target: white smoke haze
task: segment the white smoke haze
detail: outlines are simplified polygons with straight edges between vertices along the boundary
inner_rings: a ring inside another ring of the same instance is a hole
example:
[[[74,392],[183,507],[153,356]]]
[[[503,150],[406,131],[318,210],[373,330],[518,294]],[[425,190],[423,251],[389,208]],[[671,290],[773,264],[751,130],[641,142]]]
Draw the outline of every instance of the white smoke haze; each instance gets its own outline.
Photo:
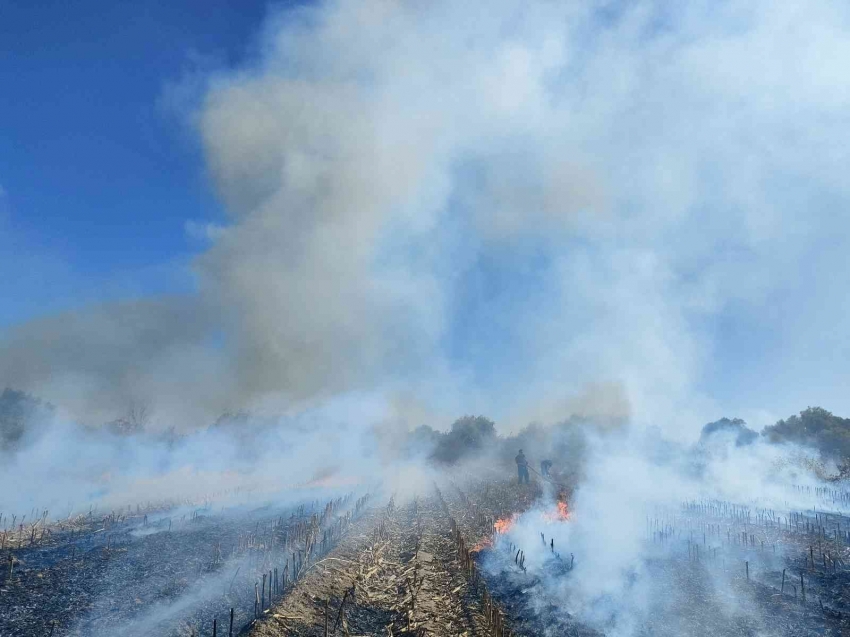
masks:
[[[650,634],[703,634],[708,625],[695,626],[682,619],[707,602],[727,617],[744,616],[762,626],[759,635],[781,634],[770,627],[771,619],[744,593],[732,590],[734,574],[707,566],[694,575],[686,555],[671,560],[671,553],[681,552],[691,527],[681,505],[686,503],[720,501],[756,509],[771,509],[784,519],[790,511],[821,510],[837,512],[841,509],[795,490],[793,486],[823,486],[797,462],[805,450],[760,442],[748,447],[735,447],[733,440],[718,442],[708,456],[697,450],[668,444],[662,449],[655,448],[659,442],[635,430],[613,434],[589,430],[583,476],[569,502],[570,517],[567,522],[552,516],[557,496],[550,488],[536,507],[522,514],[508,532],[497,541],[497,554],[509,542],[523,550],[528,575],[520,575],[515,568],[504,569],[503,558],[486,556],[483,565],[494,577],[516,578],[536,609],[558,608],[557,613],[615,637]],[[699,545],[708,566],[712,547],[718,547],[731,571],[744,569],[745,555],[738,560],[723,540],[710,536],[704,547],[703,530],[696,521],[693,543]],[[778,552],[750,556],[750,570],[763,579],[770,568],[782,571],[785,546],[777,545]],[[679,536],[662,546],[653,539],[656,518],[675,528]],[[552,570],[551,540],[564,565],[575,559],[574,570]],[[712,591],[710,596],[696,598],[687,585],[696,582]],[[751,529],[759,533],[757,521]]]
[[[112,510],[209,504],[218,507],[255,503],[282,506],[308,498],[325,500],[349,492],[383,494],[382,483],[402,502],[432,485],[437,469],[427,465],[428,447],[415,454],[406,448],[407,429],[382,402],[368,395],[347,395],[291,416],[260,417],[248,414],[236,414],[211,427],[180,435],[171,430],[159,434],[142,431],[132,435],[121,435],[108,428],[95,429],[56,419],[34,430],[12,449],[0,451],[0,483],[11,486],[0,494],[0,511],[22,514],[33,508],[49,512],[51,522],[90,511],[92,507],[104,514]]]
[[[414,393],[435,411],[478,410],[523,425],[542,403],[567,401],[587,383],[620,383],[636,422],[657,424],[684,439],[718,411],[769,409],[784,415],[809,402],[847,408],[841,386],[847,375],[825,353],[848,345],[846,330],[824,324],[844,308],[838,280],[818,274],[839,270],[847,247],[841,208],[848,195],[843,177],[848,89],[842,73],[848,56],[846,7],[830,2],[772,4],[764,2],[523,3],[501,0],[482,9],[450,3],[375,2],[328,2],[280,12],[265,28],[258,62],[212,75],[196,118],[215,185],[231,218],[208,236],[212,246],[194,262],[198,294],[81,309],[9,328],[1,345],[0,382],[38,393],[69,410],[71,417],[99,421],[131,399],[151,405],[159,419],[189,427],[271,396],[291,407],[355,390]]]
[[[0,334],[0,385],[28,391],[57,405],[60,422],[0,465],[3,510],[108,508],[137,502],[222,500],[249,490],[259,499],[288,501],[307,484],[330,476],[333,485],[393,484],[402,498],[431,486],[431,468],[403,459],[398,450],[409,430],[424,423],[440,429],[465,412],[494,417],[502,433],[517,432],[533,420],[548,426],[574,417],[595,422],[568,524],[550,524],[545,533],[577,555],[575,577],[546,583],[568,611],[613,635],[633,635],[661,601],[645,578],[646,518],[690,499],[716,498],[786,511],[812,503],[791,501],[787,485],[807,480],[776,446],[724,447],[695,474],[689,449],[701,425],[722,415],[754,414],[765,424],[812,404],[850,413],[843,353],[850,352],[846,270],[850,91],[850,5],[828,0],[776,3],[765,0],[584,2],[337,0],[278,10],[263,28],[257,60],[210,73],[173,100],[202,92],[191,118],[227,217],[210,224],[187,220],[186,231],[209,245],[191,263],[192,293],[86,304],[5,327]],[[120,418],[133,403],[150,409],[149,430],[186,433],[174,446],[140,436],[122,439],[86,428]],[[542,522],[532,514],[515,528],[533,569],[543,567]],[[251,413],[237,432],[206,428],[223,414]],[[647,442],[650,426],[669,444]]]

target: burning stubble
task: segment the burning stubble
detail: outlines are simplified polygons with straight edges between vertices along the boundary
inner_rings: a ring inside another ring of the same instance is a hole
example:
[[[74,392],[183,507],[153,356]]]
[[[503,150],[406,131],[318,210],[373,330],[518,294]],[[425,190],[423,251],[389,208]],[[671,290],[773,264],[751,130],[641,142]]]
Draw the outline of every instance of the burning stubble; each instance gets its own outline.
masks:
[[[236,621],[264,619],[269,587],[308,563],[285,542],[271,564],[242,558],[291,528],[280,519],[303,503],[374,493],[374,508],[334,557],[345,571],[333,584],[374,573],[353,597],[337,587],[298,585],[322,598],[299,609],[334,631],[363,613],[366,628],[405,631],[457,621],[469,609],[468,628],[492,634],[762,634],[834,630],[846,547],[845,494],[812,476],[789,449],[766,444],[696,453],[689,445],[708,412],[764,409],[787,412],[792,397],[846,404],[846,368],[830,353],[846,350],[847,338],[833,323],[848,309],[840,279],[822,273],[844,271],[849,236],[837,211],[846,199],[845,140],[847,36],[841,14],[829,1],[812,2],[804,11],[763,1],[683,4],[535,3],[495,0],[483,11],[465,2],[340,1],[286,11],[270,21],[254,62],[209,76],[192,115],[211,180],[225,209],[223,221],[200,231],[209,243],[192,261],[192,291],[74,307],[9,326],[0,336],[0,380],[53,401],[58,413],[2,452],[2,551],[10,551],[4,582],[28,609],[22,578],[54,573],[48,591],[88,574],[92,604],[32,629],[39,635],[109,618],[111,600],[138,594],[145,623],[226,620],[202,609],[209,599],[239,588]],[[530,486],[507,483],[519,441],[536,462],[554,451],[563,467],[559,485],[535,476]],[[161,565],[173,569],[161,604],[127,577],[152,578]],[[473,419],[451,435],[417,426],[446,427],[455,413],[494,414],[499,430]],[[442,586],[454,610],[426,617],[437,596]],[[402,582],[393,592],[372,580],[377,572]],[[259,510],[231,515],[215,507],[250,504]],[[374,593],[384,606],[360,604],[362,591]],[[173,556],[155,562],[151,554],[168,544]]]

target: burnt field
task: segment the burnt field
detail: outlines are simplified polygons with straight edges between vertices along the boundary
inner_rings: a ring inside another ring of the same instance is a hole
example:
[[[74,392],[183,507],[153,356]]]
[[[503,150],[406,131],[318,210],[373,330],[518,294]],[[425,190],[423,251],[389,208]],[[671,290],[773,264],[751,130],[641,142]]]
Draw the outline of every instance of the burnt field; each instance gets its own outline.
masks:
[[[591,635],[614,634],[649,635],[844,635],[850,628],[849,518],[839,513],[791,512],[787,516],[724,502],[689,502],[645,520],[644,534],[637,543],[637,559],[631,559],[622,575],[622,589],[606,588],[598,582],[610,576],[611,565],[623,563],[604,554],[574,554],[569,543],[570,526],[577,523],[563,505],[497,520],[498,532],[489,541],[476,521],[501,507],[499,499],[485,497],[476,503],[461,492],[455,511],[467,536],[479,543],[472,552],[478,573],[511,622],[512,635]],[[847,498],[846,494],[825,490],[814,494],[821,504]],[[601,592],[588,599],[588,590]],[[610,552],[623,550],[612,544]]]
[[[576,520],[568,509],[567,494],[547,492],[538,485],[520,486],[503,480],[458,484],[447,480],[416,500],[398,506],[394,502],[370,518],[286,598],[257,621],[252,634],[267,636],[378,635],[580,635],[847,635],[850,575],[843,563],[848,551],[846,535],[832,533],[849,520],[837,514],[791,514],[790,523],[769,511],[758,511],[721,502],[685,502],[666,518],[645,519],[645,534],[635,539],[642,557],[629,565],[624,591],[606,590],[588,600],[587,593],[605,576],[606,556],[574,554],[567,539]],[[823,539],[832,534],[830,546]]]
[[[264,636],[383,635],[578,635],[844,635],[850,628],[850,519],[839,512],[846,494],[827,490],[805,494],[819,505],[809,510],[779,512],[714,500],[688,501],[646,514],[636,535],[633,527],[596,528],[570,507],[573,494],[540,481],[524,486],[496,475],[483,479],[447,475],[404,500],[385,494],[360,499],[352,495],[279,507],[207,507],[102,515],[89,514],[54,524],[26,523],[4,537],[0,635],[214,635],[247,634]],[[585,532],[606,538],[600,552],[586,552]]]
[[[311,562],[331,549],[363,509],[366,501],[349,495],[326,501],[312,501],[286,507],[265,506],[252,508],[232,507],[216,510],[210,505],[147,513],[96,515],[91,513],[48,525],[45,516],[33,524],[21,523],[16,531],[4,534],[3,575],[0,590],[0,635],[199,635],[215,621],[227,631],[238,632],[294,584]]]

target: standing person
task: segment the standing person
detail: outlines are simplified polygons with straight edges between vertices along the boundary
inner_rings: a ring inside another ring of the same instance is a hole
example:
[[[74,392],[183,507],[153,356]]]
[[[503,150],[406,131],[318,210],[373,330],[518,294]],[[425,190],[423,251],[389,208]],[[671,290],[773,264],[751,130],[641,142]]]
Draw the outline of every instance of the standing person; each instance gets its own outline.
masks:
[[[550,477],[549,475],[549,471],[552,466],[552,462],[547,459],[541,462],[541,475],[546,478]]]
[[[518,472],[518,476],[519,484],[522,484],[524,481],[527,485],[529,483],[528,462],[521,448],[518,454],[515,459],[517,466]]]

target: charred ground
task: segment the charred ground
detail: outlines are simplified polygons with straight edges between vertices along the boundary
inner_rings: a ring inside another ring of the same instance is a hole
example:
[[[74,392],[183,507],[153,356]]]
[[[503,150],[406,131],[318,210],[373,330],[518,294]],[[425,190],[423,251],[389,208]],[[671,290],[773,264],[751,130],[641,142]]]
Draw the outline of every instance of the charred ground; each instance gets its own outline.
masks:
[[[0,635],[207,635],[228,635],[233,608],[233,634],[310,637],[327,635],[602,635],[617,624],[616,609],[602,609],[592,616],[563,600],[580,577],[593,577],[593,555],[578,555],[542,532],[539,539],[546,559],[529,566],[524,557],[536,548],[513,530],[544,515],[548,524],[570,525],[569,492],[539,480],[525,486],[496,473],[487,476],[447,475],[418,496],[407,500],[339,498],[329,503],[312,502],[285,510],[271,509],[214,511],[211,507],[159,512],[128,512],[80,516],[57,525],[25,525],[5,546]],[[850,517],[801,510],[788,517],[727,502],[693,501],[646,521],[645,554],[634,575],[634,595],[646,587],[669,586],[655,595],[643,622],[631,631],[638,635],[842,635],[850,628]],[[839,506],[850,501],[849,493],[825,488],[809,495]]]

